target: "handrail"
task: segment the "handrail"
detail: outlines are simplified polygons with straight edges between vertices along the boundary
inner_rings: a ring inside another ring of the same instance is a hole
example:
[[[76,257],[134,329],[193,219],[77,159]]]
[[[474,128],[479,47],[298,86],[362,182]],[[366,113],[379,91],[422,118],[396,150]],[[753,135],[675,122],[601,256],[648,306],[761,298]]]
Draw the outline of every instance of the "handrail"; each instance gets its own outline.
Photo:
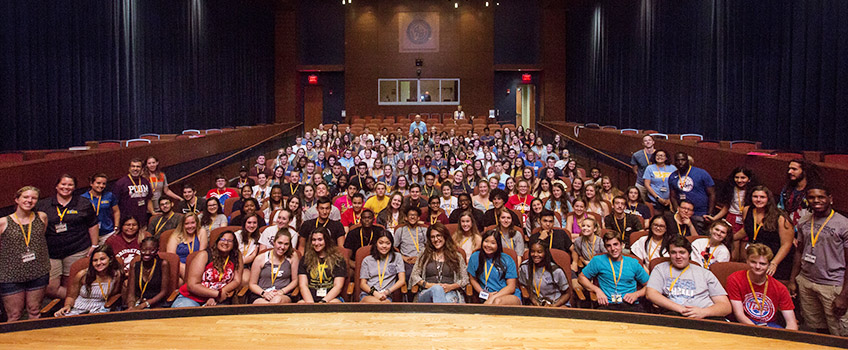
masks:
[[[282,131],[268,137],[258,142],[240,150],[228,156],[210,164],[202,168],[180,178],[170,183],[171,184],[175,184],[185,180],[191,177],[207,170],[253,148],[259,145],[272,139],[280,136],[302,125],[304,123],[300,122],[288,127]]]
[[[543,122],[538,122],[539,125],[544,127],[576,143],[608,158],[628,168],[633,167],[629,164],[624,162],[619,159],[612,156],[604,152],[586,144],[573,137],[567,135],[547,125]]]

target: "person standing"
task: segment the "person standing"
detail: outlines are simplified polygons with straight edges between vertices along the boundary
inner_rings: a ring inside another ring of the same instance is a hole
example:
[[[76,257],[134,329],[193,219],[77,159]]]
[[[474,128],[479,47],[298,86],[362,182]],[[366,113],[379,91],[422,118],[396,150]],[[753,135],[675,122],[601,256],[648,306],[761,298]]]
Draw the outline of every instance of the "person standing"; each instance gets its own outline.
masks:
[[[119,222],[121,216],[117,201],[114,195],[110,192],[104,192],[108,178],[105,174],[99,173],[94,175],[89,179],[90,183],[90,190],[83,194],[82,197],[87,199],[91,202],[100,225],[99,230],[99,240],[98,244],[102,245],[112,235],[116,232],[115,224]]]
[[[694,206],[694,213],[691,219],[699,235],[704,233],[706,227],[705,218],[715,206],[715,199],[714,182],[711,176],[703,169],[692,166],[691,167],[688,154],[679,151],[675,156],[675,164],[678,170],[671,174],[668,181],[670,186],[671,193],[670,198],[673,210],[676,210],[679,202],[683,200],[689,200]]]
[[[630,162],[633,171],[636,176],[636,181],[635,185],[639,191],[644,201],[647,200],[647,189],[644,185],[643,181],[644,173],[647,167],[652,164],[651,159],[655,151],[654,145],[655,143],[653,137],[650,135],[646,135],[642,137],[643,149],[633,153]]]
[[[154,213],[154,208],[151,200],[152,196],[151,185],[148,178],[142,176],[143,161],[139,158],[135,158],[130,161],[129,171],[128,175],[117,180],[113,186],[113,192],[117,197],[120,210],[122,215],[135,217],[138,221],[141,228],[145,228],[148,222],[149,216]]]

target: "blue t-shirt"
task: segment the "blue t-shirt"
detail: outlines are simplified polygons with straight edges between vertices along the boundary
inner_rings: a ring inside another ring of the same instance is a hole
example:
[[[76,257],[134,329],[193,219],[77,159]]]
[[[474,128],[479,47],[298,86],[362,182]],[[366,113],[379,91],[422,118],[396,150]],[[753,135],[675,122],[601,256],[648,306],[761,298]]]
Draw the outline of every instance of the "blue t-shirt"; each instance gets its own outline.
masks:
[[[112,210],[113,207],[119,205],[114,195],[110,192],[104,192],[99,200],[97,199],[92,199],[90,192],[87,191],[80,196],[89,200],[96,212],[100,224],[99,235],[102,236],[112,233],[115,228],[115,223],[113,219]]]
[[[524,161],[525,167],[529,167],[533,169],[534,171],[534,175],[538,176],[538,173],[539,169],[545,166],[541,161],[537,160],[535,162],[531,162],[525,159]]]
[[[500,254],[500,259],[505,269],[505,273],[502,274],[498,269],[491,265],[493,260],[486,259],[486,267],[491,269],[488,281],[483,273],[479,276],[476,275],[477,269],[479,265],[479,257],[480,251],[475,251],[471,256],[467,267],[467,271],[470,276],[474,276],[487,291],[492,292],[500,290],[507,286],[507,279],[518,279],[517,268],[513,259],[508,254],[504,253]],[[521,293],[517,285],[513,294],[521,299]]]
[[[650,161],[650,159],[654,153],[648,155],[644,148],[641,150],[636,152],[632,155],[630,163],[632,165],[637,165],[637,170],[638,174],[637,179],[637,184],[642,184],[641,180],[643,177],[644,172],[647,167],[652,164]]]
[[[650,187],[658,194],[661,199],[669,199],[669,190],[668,177],[678,169],[673,165],[666,165],[661,168],[654,164],[650,164],[645,170],[641,179],[650,181]],[[651,195],[649,195],[651,201],[655,203],[659,201]]]
[[[670,188],[677,191],[679,201],[686,199],[693,203],[694,207],[694,215],[700,216],[708,214],[709,209],[709,199],[707,189],[714,186],[714,182],[711,176],[705,170],[695,167],[691,167],[687,175],[678,170],[670,175],[668,181]]]
[[[607,254],[595,256],[582,271],[583,275],[590,280],[597,277],[601,290],[609,297],[615,294],[623,295],[629,293],[637,292],[637,281],[642,284],[646,284],[650,277],[641,265],[636,259],[627,256],[623,256],[623,266],[621,261],[617,262],[612,262],[612,269],[610,266],[611,260]],[[620,278],[617,289],[613,276],[613,269],[617,279],[620,274]]]

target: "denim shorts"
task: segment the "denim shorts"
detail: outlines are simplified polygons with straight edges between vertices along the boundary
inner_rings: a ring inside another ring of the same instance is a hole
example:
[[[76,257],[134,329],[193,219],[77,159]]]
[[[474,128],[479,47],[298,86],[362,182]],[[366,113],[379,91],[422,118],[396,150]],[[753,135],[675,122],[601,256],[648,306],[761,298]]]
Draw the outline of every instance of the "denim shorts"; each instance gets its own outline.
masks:
[[[0,296],[6,296],[15,294],[20,293],[26,291],[32,291],[44,288],[48,285],[49,279],[49,274],[46,274],[30,281],[20,282],[0,283]]]

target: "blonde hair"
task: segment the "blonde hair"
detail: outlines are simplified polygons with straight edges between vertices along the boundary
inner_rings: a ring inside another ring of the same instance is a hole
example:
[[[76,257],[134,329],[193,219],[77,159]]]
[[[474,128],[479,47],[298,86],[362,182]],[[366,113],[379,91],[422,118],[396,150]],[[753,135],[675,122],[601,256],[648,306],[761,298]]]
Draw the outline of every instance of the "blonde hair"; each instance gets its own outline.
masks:
[[[31,191],[35,191],[40,197],[40,190],[37,188],[33,186],[23,186],[25,187],[21,187],[16,193],[15,199],[16,197],[16,199],[21,197],[24,192]]]
[[[600,232],[600,227],[597,221],[592,216],[588,216],[580,220],[580,224],[584,223],[586,221],[590,221],[592,222],[592,226],[594,231],[593,234],[596,235]]]
[[[184,214],[178,225],[173,233],[179,242],[181,242],[189,238],[193,239],[193,237],[199,234],[201,227],[200,221],[198,217],[194,212],[189,212],[191,213]],[[194,235],[190,237],[186,235],[185,227],[185,223],[188,218],[194,218],[196,223]]]
[[[746,253],[748,258],[755,257],[765,257],[767,261],[771,261],[774,255],[771,249],[767,246],[763,244],[759,243],[749,245],[746,249]]]

